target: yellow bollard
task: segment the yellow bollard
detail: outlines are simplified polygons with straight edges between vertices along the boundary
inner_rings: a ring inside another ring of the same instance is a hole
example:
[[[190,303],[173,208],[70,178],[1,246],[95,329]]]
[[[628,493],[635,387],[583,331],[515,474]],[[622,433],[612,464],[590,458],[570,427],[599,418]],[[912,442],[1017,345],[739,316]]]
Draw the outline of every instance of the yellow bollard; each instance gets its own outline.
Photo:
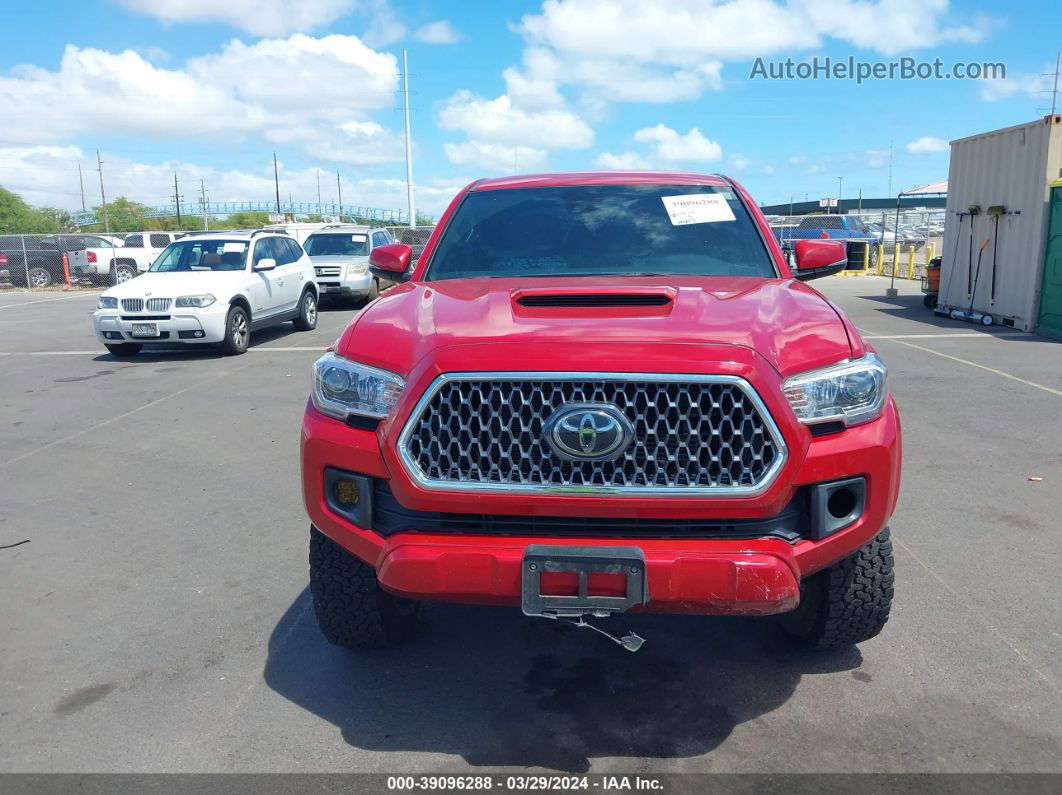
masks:
[[[899,264],[900,258],[900,245],[897,241],[894,245],[892,268],[891,273],[898,275]]]
[[[935,258],[935,242],[933,242],[928,244],[926,253],[926,257],[925,261],[927,268],[930,262]]]
[[[867,275],[869,268],[869,254],[871,246],[869,242],[864,245],[863,271],[863,275]]]
[[[907,279],[915,279],[915,246],[911,244],[908,248],[908,272]]]
[[[877,275],[882,277],[884,269],[884,249],[883,244],[880,243],[876,245],[877,251]]]

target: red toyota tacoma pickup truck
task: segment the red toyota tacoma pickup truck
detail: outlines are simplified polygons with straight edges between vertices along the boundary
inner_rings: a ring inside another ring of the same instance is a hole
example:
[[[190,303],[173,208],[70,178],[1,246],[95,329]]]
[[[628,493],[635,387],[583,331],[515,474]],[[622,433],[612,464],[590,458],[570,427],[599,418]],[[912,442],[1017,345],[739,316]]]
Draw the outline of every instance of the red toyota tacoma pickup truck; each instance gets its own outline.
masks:
[[[898,498],[901,455],[900,423],[882,364],[838,307],[803,282],[845,267],[843,244],[821,240],[798,241],[792,272],[764,218],[741,186],[720,175],[615,172],[524,176],[476,181],[454,198],[410,273],[411,249],[399,243],[374,249],[369,266],[400,285],[375,300],[350,323],[334,347],[314,365],[312,395],[304,416],[301,447],[304,500],[311,520],[310,577],[315,614],[326,639],[340,646],[364,648],[400,642],[413,631],[421,599],[520,606],[524,613],[594,628],[634,651],[642,638],[610,629],[625,610],[774,617],[780,631],[801,646],[827,649],[873,638],[887,621],[893,592],[893,554],[887,524]]]

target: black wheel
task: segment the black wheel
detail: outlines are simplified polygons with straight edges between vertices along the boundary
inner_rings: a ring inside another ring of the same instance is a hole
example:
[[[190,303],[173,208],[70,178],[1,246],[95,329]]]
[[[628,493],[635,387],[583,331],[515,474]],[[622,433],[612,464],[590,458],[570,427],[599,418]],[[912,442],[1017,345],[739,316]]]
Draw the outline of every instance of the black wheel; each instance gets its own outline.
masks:
[[[244,353],[247,349],[250,337],[250,322],[246,312],[241,306],[231,306],[227,316],[225,337],[222,342],[222,349],[228,355],[239,355]]]
[[[801,647],[822,650],[844,647],[873,638],[881,631],[888,619],[894,591],[894,563],[890,532],[887,527],[852,555],[805,580],[801,587],[801,603],[796,610],[778,617],[781,629],[793,642]]]
[[[135,267],[127,264],[120,264],[115,267],[113,277],[114,284],[120,284],[131,280],[137,276],[137,272]]]
[[[140,352],[142,345],[138,343],[121,343],[117,344],[106,344],[105,347],[111,354],[117,357],[127,357],[134,356]]]
[[[292,322],[297,331],[311,331],[317,326],[318,310],[317,300],[312,290],[308,289],[304,291],[300,302],[298,315]]]
[[[309,558],[310,570],[310,585],[317,622],[326,639],[333,645],[359,649],[379,648],[400,643],[408,638],[414,629],[420,602],[395,597],[382,590],[377,583],[374,569],[352,555],[315,528],[311,527]]]
[[[938,302],[938,295],[928,294],[923,297],[923,303],[926,308],[933,309],[937,308]]]
[[[29,286],[34,289],[41,289],[50,286],[53,282],[52,274],[45,268],[39,267],[31,267],[28,274],[29,278]]]

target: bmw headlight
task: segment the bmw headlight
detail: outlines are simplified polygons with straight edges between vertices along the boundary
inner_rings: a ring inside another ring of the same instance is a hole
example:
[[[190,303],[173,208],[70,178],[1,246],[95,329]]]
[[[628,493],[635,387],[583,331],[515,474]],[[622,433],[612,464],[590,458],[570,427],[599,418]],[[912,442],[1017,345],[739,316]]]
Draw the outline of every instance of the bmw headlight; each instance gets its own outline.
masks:
[[[100,309],[113,309],[118,307],[118,297],[101,295],[98,299],[97,308]]]
[[[787,378],[782,385],[785,395],[799,420],[806,424],[841,420],[847,427],[875,420],[881,413],[888,395],[887,382],[887,368],[873,353],[867,353],[863,358]]]
[[[175,306],[179,308],[203,308],[215,303],[216,299],[212,294],[204,294],[200,295],[193,295],[181,296],[176,299]]]
[[[344,420],[351,414],[381,419],[387,416],[394,407],[404,387],[404,379],[392,372],[357,363],[328,352],[314,364],[312,398],[314,406],[322,413],[338,419]]]

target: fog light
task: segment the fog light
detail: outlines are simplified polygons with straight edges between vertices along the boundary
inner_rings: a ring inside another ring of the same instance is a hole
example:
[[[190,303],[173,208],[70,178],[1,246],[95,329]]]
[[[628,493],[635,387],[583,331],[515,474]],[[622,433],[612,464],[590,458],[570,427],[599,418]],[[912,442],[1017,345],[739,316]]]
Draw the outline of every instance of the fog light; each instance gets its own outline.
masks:
[[[335,487],[336,498],[339,504],[347,508],[351,508],[357,505],[360,499],[360,495],[358,486],[354,481],[344,478],[337,480]]]

